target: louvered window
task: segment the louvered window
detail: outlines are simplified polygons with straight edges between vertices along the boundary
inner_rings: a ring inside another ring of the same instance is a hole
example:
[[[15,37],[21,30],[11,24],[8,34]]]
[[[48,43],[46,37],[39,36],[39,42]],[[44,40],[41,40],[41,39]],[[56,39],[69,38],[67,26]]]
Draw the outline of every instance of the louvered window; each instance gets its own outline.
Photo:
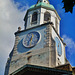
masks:
[[[44,15],[44,21],[50,21],[51,20],[51,16],[49,12],[45,12]]]
[[[37,23],[37,12],[34,12],[32,16],[32,23]]]

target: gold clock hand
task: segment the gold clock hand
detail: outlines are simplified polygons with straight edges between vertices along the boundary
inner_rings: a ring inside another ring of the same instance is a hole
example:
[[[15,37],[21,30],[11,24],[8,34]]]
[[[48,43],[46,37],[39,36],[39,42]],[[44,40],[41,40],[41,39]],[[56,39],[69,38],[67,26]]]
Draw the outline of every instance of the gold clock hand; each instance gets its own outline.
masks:
[[[31,42],[32,40],[34,35],[32,33]]]
[[[31,45],[32,40],[34,36],[33,33],[30,41],[30,47]]]
[[[59,48],[59,44],[58,42],[58,46]]]
[[[33,33],[32,35],[32,39],[34,37]]]

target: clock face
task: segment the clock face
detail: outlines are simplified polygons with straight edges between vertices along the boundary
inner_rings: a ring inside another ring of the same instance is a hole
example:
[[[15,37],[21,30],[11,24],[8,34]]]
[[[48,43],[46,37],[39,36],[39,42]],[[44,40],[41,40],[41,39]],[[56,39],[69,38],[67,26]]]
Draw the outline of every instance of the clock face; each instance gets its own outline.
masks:
[[[59,56],[63,55],[62,54],[62,49],[60,41],[57,37],[55,38],[57,50]]]
[[[28,48],[34,47],[38,42],[40,38],[40,34],[37,32],[30,32],[30,34],[29,32],[23,40],[23,45]]]

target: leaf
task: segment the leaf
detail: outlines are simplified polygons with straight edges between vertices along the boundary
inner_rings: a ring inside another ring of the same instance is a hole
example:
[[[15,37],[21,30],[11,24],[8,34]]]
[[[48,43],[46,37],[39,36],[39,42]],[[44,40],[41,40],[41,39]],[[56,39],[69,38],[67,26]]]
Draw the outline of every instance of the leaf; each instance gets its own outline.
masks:
[[[71,12],[72,13],[73,12],[73,8],[75,4],[75,0],[62,0],[63,5],[64,3],[63,9],[65,9],[65,12]]]

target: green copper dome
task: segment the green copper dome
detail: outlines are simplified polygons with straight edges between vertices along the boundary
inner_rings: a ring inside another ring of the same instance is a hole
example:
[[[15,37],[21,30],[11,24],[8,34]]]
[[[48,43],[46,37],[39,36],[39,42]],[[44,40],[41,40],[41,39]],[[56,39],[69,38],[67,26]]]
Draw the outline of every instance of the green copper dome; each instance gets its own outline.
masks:
[[[33,5],[29,8],[32,9],[36,7],[42,6],[50,8],[54,10],[55,10],[54,6],[50,4],[47,4],[43,2],[41,2],[35,5]]]

